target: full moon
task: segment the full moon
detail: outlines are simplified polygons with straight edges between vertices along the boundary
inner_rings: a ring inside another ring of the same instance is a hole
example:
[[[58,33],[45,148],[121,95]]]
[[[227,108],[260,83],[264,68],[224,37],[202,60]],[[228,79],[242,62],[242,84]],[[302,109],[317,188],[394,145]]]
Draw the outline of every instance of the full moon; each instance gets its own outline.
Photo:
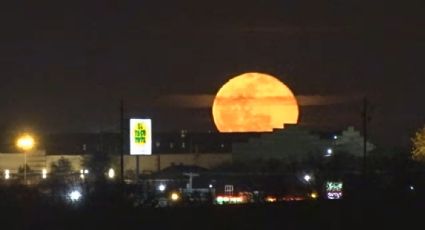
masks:
[[[284,124],[297,124],[299,112],[298,104],[294,95],[288,87],[275,77],[266,74],[253,72],[239,75],[231,79],[220,88],[213,102],[212,111],[214,121],[217,128],[220,132],[266,132],[271,131],[275,128],[283,128]]]

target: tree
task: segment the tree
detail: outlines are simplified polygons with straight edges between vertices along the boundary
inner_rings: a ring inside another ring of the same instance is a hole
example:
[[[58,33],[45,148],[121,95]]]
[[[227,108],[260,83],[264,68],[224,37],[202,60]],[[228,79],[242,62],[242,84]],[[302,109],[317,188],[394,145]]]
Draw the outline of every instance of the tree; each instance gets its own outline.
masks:
[[[57,162],[53,162],[51,165],[51,173],[54,175],[64,175],[68,174],[72,172],[72,167],[71,162],[63,157],[61,157]]]
[[[96,179],[100,179],[104,178],[105,174],[110,167],[113,166],[110,164],[112,164],[110,156],[102,152],[95,152],[85,157],[83,163],[84,167],[89,169],[90,173],[90,174],[94,175]]]
[[[424,127],[420,129],[416,132],[414,137],[410,140],[412,140],[413,147],[412,152],[412,158],[416,161],[425,162],[425,125]]]
[[[24,166],[25,168],[26,166],[26,171],[27,173],[31,173],[32,171],[32,170],[29,166],[28,164],[24,164],[26,165],[19,166],[18,171],[18,173],[23,174],[25,170]]]

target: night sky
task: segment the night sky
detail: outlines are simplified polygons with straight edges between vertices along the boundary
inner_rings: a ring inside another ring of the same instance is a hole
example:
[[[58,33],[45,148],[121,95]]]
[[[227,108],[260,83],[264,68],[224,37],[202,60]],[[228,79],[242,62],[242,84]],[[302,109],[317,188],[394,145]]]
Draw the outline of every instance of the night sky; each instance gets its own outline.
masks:
[[[186,106],[183,99],[196,100],[210,97],[231,77],[245,72],[256,71],[274,75],[290,87],[296,95],[310,100],[301,109],[300,123],[318,130],[338,130],[351,124],[360,127],[361,100],[352,99],[367,96],[372,108],[370,130],[372,141],[391,146],[408,146],[410,136],[425,123],[425,107],[423,102],[425,46],[425,6],[419,1],[315,0],[310,1],[296,0],[255,1],[251,0],[219,1],[186,0],[182,1],[106,1],[77,1],[9,1],[1,3],[0,70],[0,127],[4,130],[29,129],[41,133],[118,131],[119,100],[124,99],[127,116],[148,116],[154,119],[154,127],[162,131],[185,129],[200,131],[215,130],[209,107],[202,103]]]

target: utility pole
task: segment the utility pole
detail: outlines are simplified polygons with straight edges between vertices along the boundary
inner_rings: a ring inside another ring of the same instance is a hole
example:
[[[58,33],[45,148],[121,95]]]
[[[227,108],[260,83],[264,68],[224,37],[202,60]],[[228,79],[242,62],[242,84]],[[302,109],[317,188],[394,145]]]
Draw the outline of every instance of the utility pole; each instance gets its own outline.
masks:
[[[121,98],[120,105],[120,176],[121,182],[124,182],[124,143],[124,108],[123,101]]]
[[[189,177],[189,182],[187,186],[187,188],[191,194],[192,191],[193,185],[193,177],[196,177],[200,175],[198,173],[194,173],[190,172],[188,173],[184,173],[182,174]]]
[[[368,132],[367,128],[368,124],[368,102],[366,97],[364,97],[363,102],[362,120],[363,124],[363,173],[365,177],[367,173],[367,140]]]

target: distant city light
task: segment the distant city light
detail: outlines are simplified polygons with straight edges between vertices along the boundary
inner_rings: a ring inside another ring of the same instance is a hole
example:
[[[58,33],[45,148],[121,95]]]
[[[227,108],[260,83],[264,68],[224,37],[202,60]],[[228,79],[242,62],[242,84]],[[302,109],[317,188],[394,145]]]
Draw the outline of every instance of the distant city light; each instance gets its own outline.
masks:
[[[211,184],[209,184],[209,188],[213,188],[213,185]]]
[[[174,193],[171,194],[171,199],[172,201],[176,201],[180,199],[178,198],[180,198],[178,194],[174,192]]]
[[[79,200],[82,196],[82,194],[77,190],[75,190],[71,192],[68,195],[69,199],[73,202],[75,202]]]
[[[334,140],[337,140],[338,138],[337,134],[336,136],[335,134],[333,137]]]
[[[304,180],[307,182],[311,182],[309,181],[313,178],[309,175],[307,173],[304,177]]]
[[[270,203],[275,202],[277,201],[277,198],[272,196],[267,196],[265,200],[267,201],[265,202],[272,202]]]
[[[4,175],[6,180],[10,179],[10,171],[11,170],[7,169],[4,171]]]
[[[315,192],[313,192],[310,194],[311,198],[316,199],[318,196],[319,195]]]
[[[333,149],[332,148],[328,148],[326,149],[326,153],[325,157],[333,156],[332,155],[333,153]]]
[[[166,187],[164,184],[160,184],[158,187],[158,190],[162,192],[165,191]]]
[[[45,179],[47,178],[47,169],[43,168],[42,171],[42,178]]]
[[[115,177],[115,172],[113,168],[110,168],[108,171],[108,176],[111,180],[112,179]]]
[[[409,186],[410,190],[414,191],[413,190],[415,189],[414,186],[410,185],[412,186]]]
[[[244,202],[244,198],[241,196],[217,196],[216,199],[216,203],[221,205],[224,204],[235,204],[242,203]]]
[[[81,169],[80,172],[80,177],[81,179],[85,179],[85,174],[88,174],[89,172],[89,170],[87,169]]]

